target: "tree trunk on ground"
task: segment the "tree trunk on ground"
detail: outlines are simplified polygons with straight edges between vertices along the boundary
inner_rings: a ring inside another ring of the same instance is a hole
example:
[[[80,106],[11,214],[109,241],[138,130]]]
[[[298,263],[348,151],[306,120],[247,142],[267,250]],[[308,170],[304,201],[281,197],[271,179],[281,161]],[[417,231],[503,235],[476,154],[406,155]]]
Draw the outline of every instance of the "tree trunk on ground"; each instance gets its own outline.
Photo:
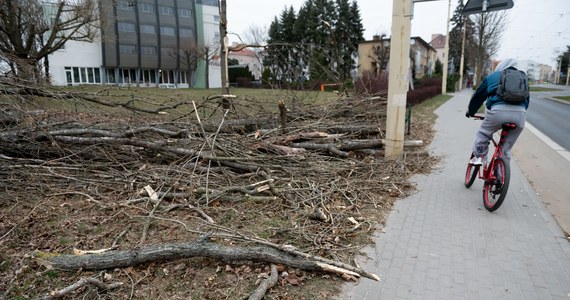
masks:
[[[352,267],[353,270],[348,270],[342,267],[332,265],[312,259],[307,255],[299,256],[266,246],[247,247],[229,247],[211,242],[205,236],[197,240],[183,243],[176,243],[146,246],[134,249],[122,251],[110,251],[92,255],[55,255],[36,251],[35,257],[48,262],[54,269],[67,271],[90,270],[98,270],[128,267],[156,261],[172,260],[195,257],[207,257],[221,260],[229,263],[243,260],[287,265],[291,267],[309,271],[317,271],[351,275],[356,277],[363,276],[376,280],[380,280],[376,275],[367,273],[357,268]]]

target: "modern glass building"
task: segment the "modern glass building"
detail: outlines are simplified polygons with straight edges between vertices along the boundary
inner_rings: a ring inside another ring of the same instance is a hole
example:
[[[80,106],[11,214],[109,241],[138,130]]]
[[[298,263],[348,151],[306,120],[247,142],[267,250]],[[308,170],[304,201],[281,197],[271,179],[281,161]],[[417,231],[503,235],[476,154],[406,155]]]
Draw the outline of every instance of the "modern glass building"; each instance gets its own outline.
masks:
[[[208,49],[210,53],[219,49],[219,9],[217,0],[99,0],[100,17],[100,35],[95,43],[75,42],[71,41],[67,43],[65,49],[60,50],[50,56],[52,83],[60,85],[102,84],[146,86],[151,87],[206,87],[206,74],[209,74],[208,87],[221,87],[219,62],[217,54],[206,66],[204,49]]]

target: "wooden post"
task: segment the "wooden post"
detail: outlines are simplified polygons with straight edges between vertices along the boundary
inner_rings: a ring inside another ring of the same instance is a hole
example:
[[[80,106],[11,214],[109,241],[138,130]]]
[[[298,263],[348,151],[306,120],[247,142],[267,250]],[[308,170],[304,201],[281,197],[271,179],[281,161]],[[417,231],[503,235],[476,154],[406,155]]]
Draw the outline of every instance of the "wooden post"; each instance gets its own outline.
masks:
[[[402,158],[404,141],[406,102],[407,93],[409,85],[408,80],[408,75],[410,63],[410,43],[412,8],[412,0],[393,0],[393,14],[390,44],[389,77],[386,130],[386,135],[385,158],[396,159]]]

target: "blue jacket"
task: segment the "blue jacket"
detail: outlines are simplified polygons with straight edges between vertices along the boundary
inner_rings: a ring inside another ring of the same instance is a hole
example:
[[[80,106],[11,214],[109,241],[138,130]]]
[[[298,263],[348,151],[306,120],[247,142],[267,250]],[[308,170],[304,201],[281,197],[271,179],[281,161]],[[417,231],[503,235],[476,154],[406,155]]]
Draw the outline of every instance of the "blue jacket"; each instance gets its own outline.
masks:
[[[514,104],[508,103],[502,100],[496,93],[500,81],[501,71],[495,71],[486,77],[476,91],[472,97],[469,104],[468,109],[469,115],[474,115],[485,101],[486,99],[486,106],[489,111],[493,105],[497,104],[501,104],[518,105],[523,106],[524,104],[525,109],[528,109],[530,98],[531,97],[527,97],[523,103],[518,104]]]

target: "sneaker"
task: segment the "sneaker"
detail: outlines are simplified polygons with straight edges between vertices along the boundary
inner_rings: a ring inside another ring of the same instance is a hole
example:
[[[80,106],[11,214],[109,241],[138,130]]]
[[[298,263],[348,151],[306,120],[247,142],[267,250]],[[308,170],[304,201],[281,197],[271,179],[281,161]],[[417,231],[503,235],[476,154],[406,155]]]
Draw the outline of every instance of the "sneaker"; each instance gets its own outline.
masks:
[[[483,162],[481,157],[478,157],[477,156],[473,157],[470,161],[469,164],[476,165],[480,166],[483,165]]]

